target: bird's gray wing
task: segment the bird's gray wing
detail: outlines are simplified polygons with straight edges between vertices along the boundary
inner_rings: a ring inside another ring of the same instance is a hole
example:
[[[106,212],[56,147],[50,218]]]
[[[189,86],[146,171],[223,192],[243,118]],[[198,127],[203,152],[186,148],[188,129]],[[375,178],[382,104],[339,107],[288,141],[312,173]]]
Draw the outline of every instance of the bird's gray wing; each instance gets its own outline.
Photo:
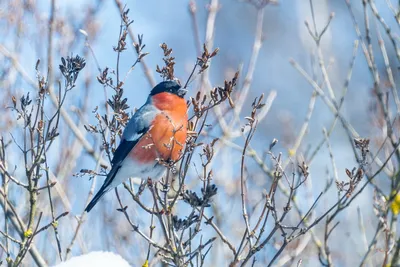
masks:
[[[158,112],[156,108],[147,101],[132,117],[124,130],[122,138],[120,143],[115,152],[111,163],[112,167],[99,191],[91,201],[85,210],[88,212],[92,209],[97,202],[107,191],[111,189],[110,185],[121,167],[122,163],[130,152],[134,147],[143,135],[147,133],[151,126],[151,124]]]

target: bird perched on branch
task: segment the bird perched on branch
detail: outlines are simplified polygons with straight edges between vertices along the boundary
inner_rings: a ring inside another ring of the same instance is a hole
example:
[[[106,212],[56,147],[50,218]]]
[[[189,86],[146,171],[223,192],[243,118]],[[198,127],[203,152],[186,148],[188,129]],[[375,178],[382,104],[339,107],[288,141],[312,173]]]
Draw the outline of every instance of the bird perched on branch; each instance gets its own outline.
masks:
[[[165,81],[160,83],[152,89],[145,104],[132,116],[125,129],[120,143],[115,152],[111,163],[112,168],[100,189],[85,209],[88,212],[92,209],[104,194],[125,181],[130,177],[136,177],[158,179],[165,173],[166,167],[160,161],[170,162],[178,160],[183,150],[186,139],[187,131],[187,106],[184,96],[187,91],[174,81]]]

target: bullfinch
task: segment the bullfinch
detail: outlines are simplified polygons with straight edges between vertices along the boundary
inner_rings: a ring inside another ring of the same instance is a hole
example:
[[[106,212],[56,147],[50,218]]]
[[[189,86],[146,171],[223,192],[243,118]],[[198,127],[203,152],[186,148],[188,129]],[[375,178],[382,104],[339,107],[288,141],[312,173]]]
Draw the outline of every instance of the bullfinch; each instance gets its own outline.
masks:
[[[166,167],[160,161],[173,162],[178,160],[183,150],[185,144],[187,133],[187,105],[184,97],[187,91],[174,81],[163,81],[154,87],[151,91],[146,102],[130,119],[124,131],[119,145],[115,151],[111,164],[112,167],[100,189],[85,209],[88,212],[92,209],[105,193],[116,187],[131,177],[159,179],[166,172]]]

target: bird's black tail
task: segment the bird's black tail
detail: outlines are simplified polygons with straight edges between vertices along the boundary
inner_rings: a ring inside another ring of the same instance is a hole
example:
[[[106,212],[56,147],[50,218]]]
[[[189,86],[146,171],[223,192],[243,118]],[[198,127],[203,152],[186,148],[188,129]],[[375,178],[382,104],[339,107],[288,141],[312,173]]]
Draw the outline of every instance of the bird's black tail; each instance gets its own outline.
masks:
[[[108,190],[104,189],[106,188],[101,188],[99,191],[94,197],[85,209],[86,212],[90,212],[90,211],[96,204],[101,198]]]
[[[96,204],[101,198],[101,197],[111,189],[114,187],[110,187],[110,186],[116,175],[120,167],[117,167],[113,166],[113,167],[107,176],[106,181],[105,179],[104,183],[98,192],[91,201],[88,205],[85,210],[86,212],[90,212],[90,211]]]

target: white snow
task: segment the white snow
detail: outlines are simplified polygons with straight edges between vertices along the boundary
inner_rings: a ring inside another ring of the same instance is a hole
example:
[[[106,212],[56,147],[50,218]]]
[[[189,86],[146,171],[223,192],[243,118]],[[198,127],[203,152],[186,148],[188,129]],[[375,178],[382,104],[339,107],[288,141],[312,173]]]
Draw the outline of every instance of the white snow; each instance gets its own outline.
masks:
[[[75,257],[73,257],[70,259],[53,267],[111,267],[131,267],[127,261],[123,259],[120,255],[115,254],[111,252],[95,251],[97,252],[91,252],[87,254]]]

